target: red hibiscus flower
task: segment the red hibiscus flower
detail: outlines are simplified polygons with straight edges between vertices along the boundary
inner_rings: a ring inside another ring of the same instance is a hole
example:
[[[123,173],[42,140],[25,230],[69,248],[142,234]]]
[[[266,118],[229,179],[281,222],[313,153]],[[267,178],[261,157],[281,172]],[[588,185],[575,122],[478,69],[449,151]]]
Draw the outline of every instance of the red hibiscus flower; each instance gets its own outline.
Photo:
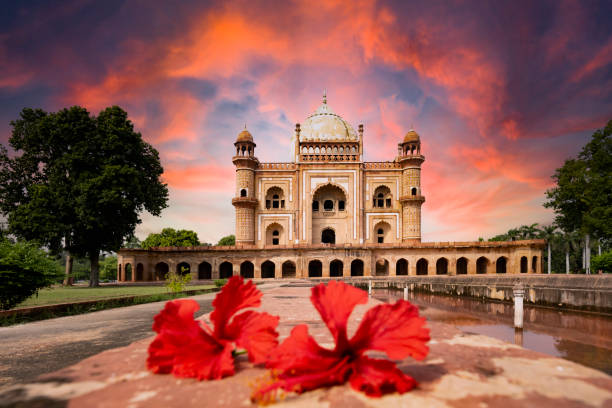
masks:
[[[193,313],[200,308],[194,300],[179,300],[167,302],[164,308],[154,319],[153,330],[159,333],[148,348],[147,368],[156,373],[172,373],[178,377],[194,377],[200,379],[218,379],[234,374],[234,365],[233,352],[238,348],[246,349],[250,361],[254,363],[263,363],[271,350],[278,345],[276,328],[279,318],[265,313],[248,311],[235,315],[239,310],[260,306],[262,294],[251,281],[245,284],[242,277],[235,276],[230,279],[213,301],[214,311],[209,315],[215,330],[211,330],[204,322],[194,320]]]
[[[327,286],[321,284],[313,288],[311,300],[334,337],[336,347],[331,350],[319,346],[309,334],[307,325],[297,325],[289,336],[270,356],[267,367],[272,369],[273,384],[265,384],[256,389],[252,397],[256,401],[268,401],[274,398],[277,390],[281,389],[300,393],[311,389],[349,382],[354,389],[362,391],[371,396],[380,396],[384,393],[396,391],[403,394],[417,385],[416,381],[399,370],[393,361],[372,358],[365,355],[368,350],[384,351],[390,359],[403,359],[410,356],[418,360],[424,359],[428,353],[429,329],[425,327],[425,318],[419,317],[417,307],[402,299],[393,304],[383,304],[374,307],[367,312],[353,337],[349,340],[347,334],[347,321],[355,306],[367,303],[368,297],[366,292],[341,282],[330,281]]]

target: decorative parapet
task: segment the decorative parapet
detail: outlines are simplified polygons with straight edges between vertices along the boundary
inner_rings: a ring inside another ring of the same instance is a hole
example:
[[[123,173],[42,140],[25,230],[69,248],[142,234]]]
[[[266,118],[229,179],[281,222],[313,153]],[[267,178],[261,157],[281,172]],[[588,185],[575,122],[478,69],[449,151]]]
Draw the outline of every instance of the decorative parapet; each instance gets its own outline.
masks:
[[[388,169],[395,169],[400,170],[401,166],[396,162],[365,162],[363,163],[365,171],[366,170]]]
[[[295,163],[283,162],[270,162],[268,163],[259,163],[259,165],[258,169],[261,170],[294,170],[297,168]]]

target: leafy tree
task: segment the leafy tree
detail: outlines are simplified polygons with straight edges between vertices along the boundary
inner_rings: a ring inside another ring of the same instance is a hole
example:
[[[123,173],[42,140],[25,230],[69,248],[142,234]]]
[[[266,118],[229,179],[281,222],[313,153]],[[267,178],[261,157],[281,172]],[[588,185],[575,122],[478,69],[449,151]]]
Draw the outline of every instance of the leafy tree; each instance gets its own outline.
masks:
[[[117,280],[117,255],[111,255],[103,258],[100,264],[100,278],[108,280]]]
[[[596,256],[594,256],[591,262],[591,266],[593,271],[598,272],[596,271],[601,271],[604,273],[612,273],[612,251]]]
[[[563,166],[556,170],[553,176],[557,186],[547,191],[546,195],[548,200],[544,205],[555,210],[556,222],[564,231],[578,231],[585,237],[586,263],[588,269],[590,256],[590,236],[593,235],[601,239],[607,239],[612,237],[612,185],[612,121],[609,121],[605,128],[596,131],[589,142],[584,147],[577,158],[566,160]]]
[[[141,247],[145,249],[149,249],[153,247],[181,247],[198,246],[200,243],[196,232],[189,230],[176,230],[172,228],[165,228],[159,233],[152,233],[141,243]]]
[[[133,235],[135,227],[140,221],[139,215],[144,209],[156,216],[166,207],[168,192],[167,187],[158,180],[163,172],[157,151],[142,140],[140,133],[135,132],[126,112],[116,106],[104,109],[96,118],[83,108],[75,106],[55,113],[47,113],[41,110],[23,109],[18,120],[11,122],[13,129],[9,144],[17,155],[10,157],[6,148],[0,148],[0,211],[8,216],[9,231],[18,237],[38,241],[54,251],[65,249],[69,256],[87,256],[91,262],[90,286],[98,286],[99,254],[101,250],[110,252],[118,250],[126,237]],[[66,261],[67,270],[71,263]]]
[[[62,273],[61,266],[45,252],[32,243],[21,242],[13,243],[3,238],[0,242],[0,308],[4,310],[10,309],[36,293],[42,288],[50,285],[60,279]]]
[[[133,236],[127,238],[124,242],[123,247],[126,248],[141,248],[141,242],[135,235],[131,235]]]
[[[231,246],[235,245],[235,235],[229,235],[220,239],[218,243],[216,244],[219,246]]]

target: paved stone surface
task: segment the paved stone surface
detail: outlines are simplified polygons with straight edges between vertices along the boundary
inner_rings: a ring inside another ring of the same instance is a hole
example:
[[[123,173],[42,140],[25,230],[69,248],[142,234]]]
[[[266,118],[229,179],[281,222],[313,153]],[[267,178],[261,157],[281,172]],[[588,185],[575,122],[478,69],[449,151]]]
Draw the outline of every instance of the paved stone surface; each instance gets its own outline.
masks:
[[[0,327],[0,338],[2,342],[0,349],[0,387],[19,382],[26,382],[35,379],[38,375],[54,371],[66,367],[105,350],[127,345],[137,340],[154,335],[151,329],[153,316],[163,308],[165,301],[105,310],[81,315],[69,316],[6,327]],[[198,316],[210,312],[215,293],[192,296],[201,305]]]
[[[612,407],[612,378],[601,372],[567,361],[527,350],[514,345],[484,336],[466,334],[449,325],[429,322],[432,332],[431,353],[422,363],[407,359],[398,363],[401,369],[419,381],[419,388],[403,395],[392,394],[379,399],[369,398],[346,385],[317,390],[298,395],[289,393],[277,406],[306,407],[318,406],[323,407],[481,407],[492,406],[515,407]],[[106,351],[64,369],[42,376],[34,383],[14,386],[0,394],[0,406],[7,407],[27,406],[54,407],[201,407],[250,406],[251,383],[265,375],[265,370],[251,365],[243,358],[239,361],[236,375],[220,381],[199,381],[149,373],[145,368],[146,350],[152,338],[146,338],[128,346]],[[312,334],[321,344],[331,346],[332,339],[309,300],[310,288],[269,285],[265,292],[262,309],[281,316],[280,334],[285,337],[295,324],[308,323]],[[364,311],[379,302],[371,298],[368,305],[357,307],[349,323],[349,334],[354,331]]]

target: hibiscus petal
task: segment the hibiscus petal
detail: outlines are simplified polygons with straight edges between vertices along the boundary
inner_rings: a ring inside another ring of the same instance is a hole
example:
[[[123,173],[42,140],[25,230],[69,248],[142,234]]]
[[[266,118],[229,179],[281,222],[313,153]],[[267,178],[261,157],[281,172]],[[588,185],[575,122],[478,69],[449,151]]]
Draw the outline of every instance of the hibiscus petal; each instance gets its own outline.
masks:
[[[179,377],[194,377],[200,379],[219,379],[234,373],[234,368],[232,354],[233,346],[228,342],[219,342],[201,327],[198,322],[193,319],[193,313],[200,307],[194,300],[179,300],[167,302],[163,310],[155,317],[153,328],[158,334],[148,348],[147,368],[156,373],[172,373]]]
[[[233,315],[241,309],[260,306],[262,294],[250,280],[245,284],[242,277],[236,276],[232,276],[217,295],[212,303],[214,309],[210,316],[210,319],[214,326],[214,333],[216,338],[225,338],[225,329]]]
[[[408,391],[415,387],[417,383],[414,379],[406,375],[400,370],[396,366],[394,362],[387,360],[372,359],[364,356],[353,362],[353,372],[349,380],[352,387],[356,390],[364,392],[369,396],[375,397],[379,397],[386,393],[395,392],[403,393]]]
[[[402,359],[408,356],[421,360],[425,358],[429,350],[426,344],[430,339],[428,328],[424,327],[426,323],[425,318],[418,316],[418,308],[407,301],[400,300],[393,304],[387,304],[379,305],[369,310],[365,315],[357,331],[351,340],[351,348],[357,353],[362,353],[366,350],[379,350],[384,352],[392,359]]]
[[[264,384],[255,391],[252,398],[258,401],[269,401],[268,396],[281,389],[300,393],[311,389],[345,383],[352,366],[348,362],[349,358],[340,356],[336,352],[322,348],[316,342],[308,333],[307,325],[299,325],[294,328],[287,339],[271,353],[266,366],[273,369],[274,374],[272,383]]]
[[[311,301],[319,313],[331,332],[336,342],[336,350],[342,351],[347,347],[347,321],[355,306],[359,304],[365,304],[368,300],[368,296],[366,292],[342,282],[330,281],[327,286],[320,284],[316,286],[312,289]]]
[[[279,321],[279,317],[253,311],[247,311],[234,317],[231,324],[225,329],[226,338],[233,340],[239,348],[243,348],[247,350],[250,361],[256,364],[264,362],[269,353],[278,345],[278,334],[275,330]]]
[[[317,343],[308,333],[308,326],[303,324],[293,328],[290,334],[270,355],[267,362],[266,367],[281,370],[308,371],[322,370],[334,365],[339,359],[338,354],[333,351],[320,347]]]

